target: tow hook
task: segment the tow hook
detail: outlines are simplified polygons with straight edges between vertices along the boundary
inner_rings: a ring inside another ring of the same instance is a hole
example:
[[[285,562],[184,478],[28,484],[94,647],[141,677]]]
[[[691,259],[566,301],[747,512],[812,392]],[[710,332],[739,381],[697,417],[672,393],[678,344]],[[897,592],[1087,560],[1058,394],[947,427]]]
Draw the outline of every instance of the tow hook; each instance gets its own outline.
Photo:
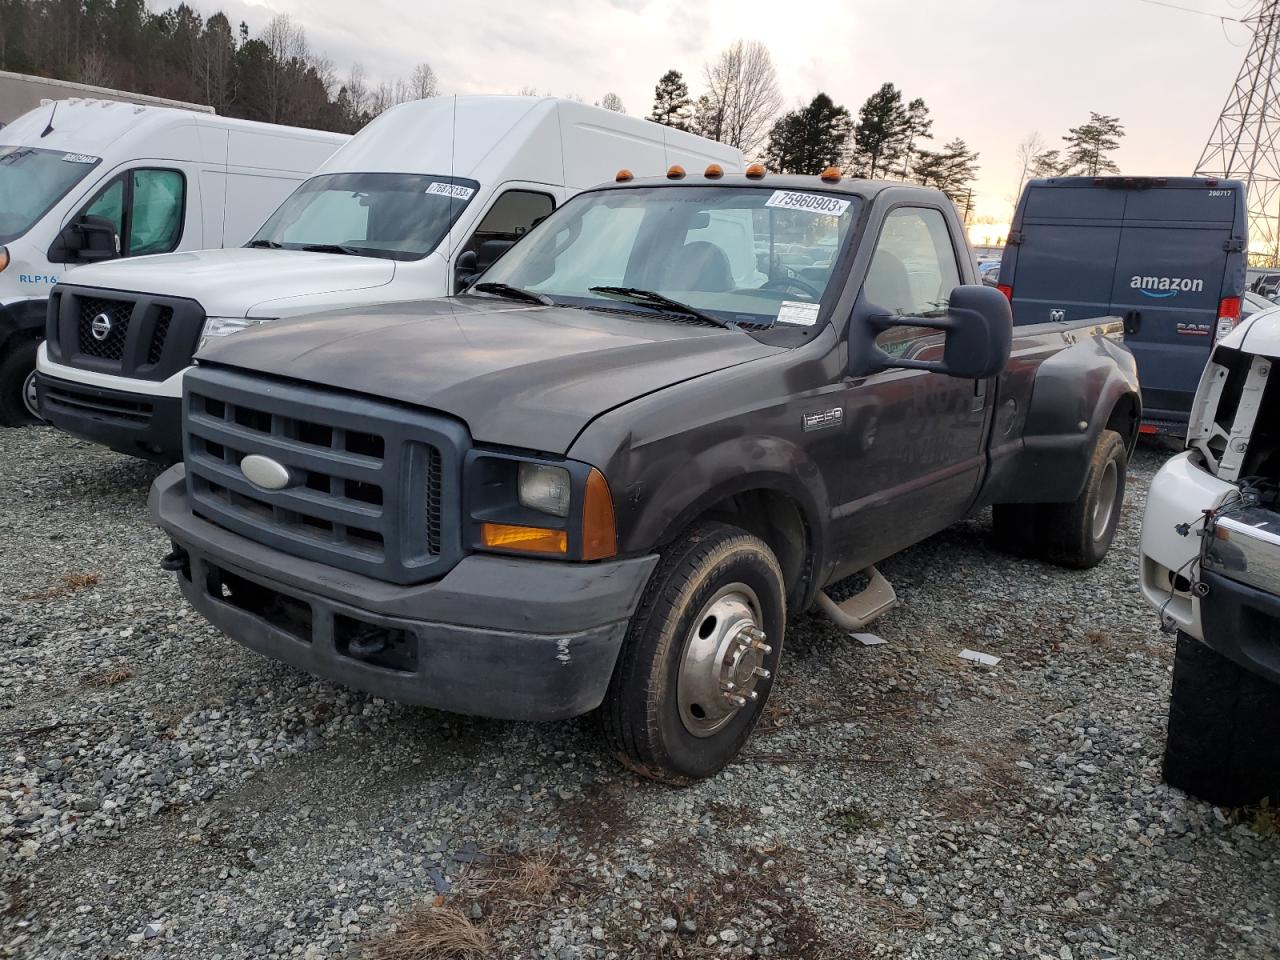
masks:
[[[160,564],[161,569],[167,572],[184,572],[189,570],[190,557],[187,551],[174,544],[172,551],[161,559]]]
[[[375,628],[363,630],[348,641],[348,651],[351,656],[360,659],[367,659],[383,652],[386,648],[386,637],[385,632]]]

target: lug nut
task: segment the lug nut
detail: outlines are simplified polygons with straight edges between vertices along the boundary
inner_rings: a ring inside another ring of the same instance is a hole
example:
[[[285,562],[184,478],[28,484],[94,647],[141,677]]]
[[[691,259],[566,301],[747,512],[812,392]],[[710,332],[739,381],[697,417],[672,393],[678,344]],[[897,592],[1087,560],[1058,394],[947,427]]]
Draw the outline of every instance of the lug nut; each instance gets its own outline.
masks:
[[[740,695],[730,694],[726,694],[727,699],[732,703],[739,707],[742,707],[746,705],[747,700]]]
[[[770,671],[761,667],[755,667],[753,670],[753,675],[761,679],[769,679],[771,675]]]
[[[771,654],[773,649],[771,645],[757,641],[752,644],[754,649],[767,656],[767,655]]]

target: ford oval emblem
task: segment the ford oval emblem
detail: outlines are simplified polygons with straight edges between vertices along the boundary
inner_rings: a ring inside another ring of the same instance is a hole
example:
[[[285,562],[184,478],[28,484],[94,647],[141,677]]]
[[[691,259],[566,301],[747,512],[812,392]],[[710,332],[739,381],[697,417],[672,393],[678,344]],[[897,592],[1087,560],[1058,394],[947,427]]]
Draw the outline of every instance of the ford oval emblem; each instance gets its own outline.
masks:
[[[100,341],[105,340],[110,333],[113,325],[110,316],[104,312],[93,317],[91,323],[91,333],[95,340]]]
[[[289,486],[293,479],[287,467],[272,458],[257,454],[249,454],[240,461],[240,468],[245,477],[255,486],[265,490],[282,490]]]

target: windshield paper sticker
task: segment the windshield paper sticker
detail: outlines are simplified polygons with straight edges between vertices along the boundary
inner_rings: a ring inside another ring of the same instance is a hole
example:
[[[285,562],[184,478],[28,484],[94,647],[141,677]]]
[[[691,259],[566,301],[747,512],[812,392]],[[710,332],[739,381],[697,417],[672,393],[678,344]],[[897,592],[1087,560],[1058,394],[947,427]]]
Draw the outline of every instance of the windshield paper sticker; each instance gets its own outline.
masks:
[[[67,153],[61,158],[65,162],[81,164],[93,164],[99,161],[97,157],[75,153]]]
[[[766,203],[766,207],[800,210],[820,215],[841,216],[848,208],[851,201],[831,197],[790,191],[776,190]]]
[[[424,193],[445,196],[461,200],[469,200],[475,192],[473,188],[441,182],[431,182]]]
[[[812,326],[816,324],[819,307],[819,304],[793,301],[782,301],[777,319],[778,323],[806,326]]]

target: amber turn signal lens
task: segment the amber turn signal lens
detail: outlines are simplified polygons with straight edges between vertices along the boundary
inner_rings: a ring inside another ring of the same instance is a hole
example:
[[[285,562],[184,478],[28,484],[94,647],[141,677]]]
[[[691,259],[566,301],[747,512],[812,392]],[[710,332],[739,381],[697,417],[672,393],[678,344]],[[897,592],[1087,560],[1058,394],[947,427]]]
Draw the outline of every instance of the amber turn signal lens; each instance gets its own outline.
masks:
[[[566,531],[546,528],[490,523],[483,523],[481,530],[481,537],[483,545],[488,548],[547,555],[566,555],[568,547],[568,536]]]
[[[3,272],[9,264],[10,258],[7,248],[3,247],[0,247],[0,272]]]
[[[719,179],[723,177],[724,171],[720,165],[716,164],[710,164],[706,169],[704,175],[707,179]]]
[[[828,183],[838,183],[842,178],[842,172],[838,167],[832,166],[828,166],[820,175],[821,180]]]
[[[633,173],[627,169],[620,169],[615,176],[615,181],[621,183],[629,182],[634,179]]]
[[[750,179],[762,179],[765,175],[766,169],[762,163],[752,163],[746,167],[745,176]]]
[[[684,178],[686,174],[684,168],[678,165],[672,165],[667,172],[667,179],[679,180]]]
[[[582,522],[582,559],[586,561],[606,559],[617,555],[617,544],[615,520],[611,494],[607,482],[601,473],[593,468],[588,476],[585,489]]]

